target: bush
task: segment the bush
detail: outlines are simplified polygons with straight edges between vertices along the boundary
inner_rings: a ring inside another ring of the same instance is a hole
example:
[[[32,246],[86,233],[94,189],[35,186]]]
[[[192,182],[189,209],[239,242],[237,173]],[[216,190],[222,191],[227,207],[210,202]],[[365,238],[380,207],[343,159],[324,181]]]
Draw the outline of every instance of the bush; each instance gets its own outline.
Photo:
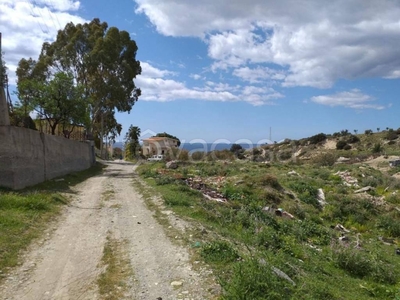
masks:
[[[313,163],[318,165],[321,166],[330,166],[334,165],[336,161],[336,157],[334,154],[330,153],[323,153],[313,158]]]
[[[312,144],[317,144],[321,142],[324,142],[325,141],[327,137],[326,134],[322,133],[320,133],[318,134],[313,136],[309,138],[308,139],[309,143]]]
[[[372,153],[381,153],[383,150],[383,148],[381,144],[380,143],[376,143],[373,148],[372,151]]]
[[[341,140],[337,142],[336,147],[337,150],[343,150],[346,145],[348,145],[346,141],[342,140]]]
[[[338,267],[346,271],[352,275],[359,277],[364,277],[369,275],[373,270],[373,265],[366,255],[358,250],[353,249],[349,248],[337,248],[334,253],[334,260]]]
[[[349,135],[351,136],[347,139],[347,143],[351,144],[355,143],[360,142],[360,141],[359,137],[358,137],[354,135]]]
[[[352,149],[351,145],[347,144],[343,147],[343,150],[347,150],[345,151],[350,150]]]
[[[234,153],[238,152],[238,151],[243,149],[243,147],[239,144],[232,144],[231,149],[230,147],[230,151]]]
[[[367,131],[366,129],[364,133],[366,134],[364,135],[372,135],[373,133],[373,131],[369,129]]]
[[[199,161],[204,159],[205,155],[205,152],[197,151],[191,154],[191,159],[195,161]]]
[[[385,137],[386,140],[393,141],[397,139],[398,138],[398,134],[396,132],[392,131],[388,131]]]

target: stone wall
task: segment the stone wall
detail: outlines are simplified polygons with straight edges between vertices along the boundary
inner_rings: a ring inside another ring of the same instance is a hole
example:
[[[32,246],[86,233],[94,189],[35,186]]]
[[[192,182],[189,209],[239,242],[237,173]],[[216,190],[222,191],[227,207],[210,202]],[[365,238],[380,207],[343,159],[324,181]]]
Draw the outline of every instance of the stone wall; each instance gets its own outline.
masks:
[[[10,126],[0,126],[0,186],[15,189],[21,189],[47,180],[74,172],[84,170],[93,165],[95,161],[94,146],[92,142],[81,142],[67,139],[62,137],[47,135],[33,130]]]

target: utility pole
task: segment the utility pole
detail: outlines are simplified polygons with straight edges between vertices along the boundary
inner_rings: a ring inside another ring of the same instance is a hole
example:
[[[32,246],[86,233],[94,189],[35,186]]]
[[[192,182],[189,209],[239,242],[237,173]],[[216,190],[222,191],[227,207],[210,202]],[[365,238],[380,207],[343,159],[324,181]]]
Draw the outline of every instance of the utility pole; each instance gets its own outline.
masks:
[[[0,31],[0,126],[6,126],[10,125],[10,122],[8,108],[7,102],[4,89],[5,77],[4,78],[5,73],[2,56],[2,42],[1,44],[2,38],[2,34]]]

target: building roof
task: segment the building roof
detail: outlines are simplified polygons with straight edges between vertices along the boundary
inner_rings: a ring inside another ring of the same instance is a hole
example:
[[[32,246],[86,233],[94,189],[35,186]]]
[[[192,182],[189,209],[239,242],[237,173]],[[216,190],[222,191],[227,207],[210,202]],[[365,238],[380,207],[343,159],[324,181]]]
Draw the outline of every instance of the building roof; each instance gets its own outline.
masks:
[[[142,140],[145,141],[157,141],[166,140],[171,139],[169,140],[174,140],[178,141],[175,139],[174,139],[167,137],[150,137],[152,138],[144,139]]]

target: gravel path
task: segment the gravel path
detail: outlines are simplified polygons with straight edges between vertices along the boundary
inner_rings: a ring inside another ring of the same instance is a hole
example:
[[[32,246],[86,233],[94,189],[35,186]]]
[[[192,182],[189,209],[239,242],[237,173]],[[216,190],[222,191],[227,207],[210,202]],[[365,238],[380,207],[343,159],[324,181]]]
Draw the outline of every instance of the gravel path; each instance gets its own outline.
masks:
[[[30,251],[24,255],[24,263],[11,273],[0,290],[0,299],[27,299],[31,300],[62,299],[100,299],[97,283],[98,276],[105,270],[100,263],[107,237],[120,241],[124,248],[124,253],[131,265],[133,275],[127,279],[128,288],[123,299],[147,299],[151,300],[162,299],[213,299],[203,286],[206,270],[200,274],[192,269],[187,248],[172,243],[166,235],[163,227],[157,222],[132,184],[133,180],[139,180],[135,175],[133,165],[125,162],[114,162],[109,164],[104,174],[89,179],[76,187],[71,206],[67,208],[60,221],[46,233],[46,238],[31,247]]]

